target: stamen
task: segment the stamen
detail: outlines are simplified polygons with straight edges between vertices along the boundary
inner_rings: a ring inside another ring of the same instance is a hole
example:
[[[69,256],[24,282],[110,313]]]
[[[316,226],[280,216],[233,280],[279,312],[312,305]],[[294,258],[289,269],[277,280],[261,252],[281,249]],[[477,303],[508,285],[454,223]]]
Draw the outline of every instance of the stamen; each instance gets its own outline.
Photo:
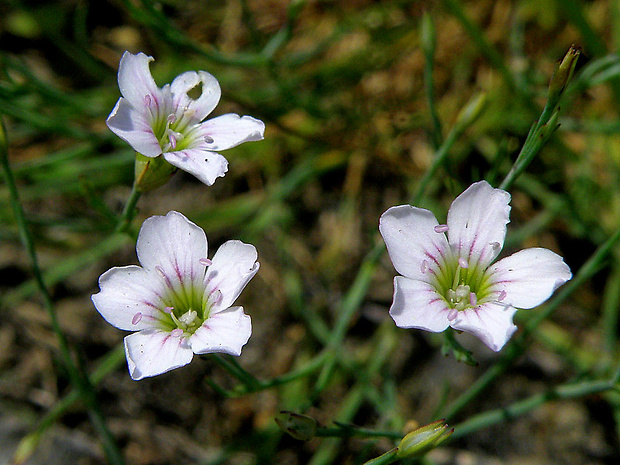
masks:
[[[176,118],[176,114],[172,113],[168,115],[167,120],[168,124],[171,124],[175,122],[177,117]]]
[[[508,293],[504,290],[503,289],[500,293],[500,295],[498,297],[498,301],[500,302],[506,298],[507,294]]]
[[[151,100],[152,102],[151,96],[147,94],[146,96],[145,94],[144,100],[145,106],[149,107],[151,104]]]
[[[163,269],[160,265],[156,265],[155,268],[158,273],[163,277],[164,277],[165,279],[166,275]]]
[[[442,224],[434,226],[434,231],[437,233],[443,233],[447,232],[449,228],[447,224]]]
[[[167,306],[164,308],[164,312],[168,314],[172,314],[172,313],[174,309],[175,308],[171,306]]]
[[[169,134],[169,140],[170,146],[173,150],[176,148],[177,140],[173,133]]]
[[[456,318],[458,314],[458,312],[455,308],[451,308],[449,312],[447,317],[449,321],[454,321]]]
[[[477,297],[475,293],[471,292],[469,296],[470,305],[473,307],[475,307],[477,304]]]
[[[467,269],[469,265],[466,259],[461,257],[461,258],[458,259],[459,266],[464,269]]]
[[[142,317],[143,316],[141,312],[138,312],[133,316],[132,320],[132,324],[135,325],[139,322],[141,321]]]
[[[171,336],[174,337],[180,337],[182,334],[183,336],[183,330],[180,328],[174,328],[170,333]]]
[[[207,135],[208,136],[204,136],[204,141],[208,144],[210,144],[214,142],[214,139],[211,137]]]
[[[428,269],[428,262],[427,260],[423,260],[421,264],[421,273],[424,274],[425,274]]]
[[[492,242],[488,244],[493,248],[494,251],[500,248],[501,246],[502,245],[498,242]]]
[[[211,265],[212,263],[212,261],[210,259],[206,258],[201,258],[200,260],[199,258],[199,263],[206,267]]]

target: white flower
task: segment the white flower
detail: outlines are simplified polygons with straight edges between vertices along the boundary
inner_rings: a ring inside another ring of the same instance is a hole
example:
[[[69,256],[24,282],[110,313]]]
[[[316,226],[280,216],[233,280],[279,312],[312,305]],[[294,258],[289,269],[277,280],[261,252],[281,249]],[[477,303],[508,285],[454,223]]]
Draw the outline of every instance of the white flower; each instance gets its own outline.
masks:
[[[390,208],[381,216],[379,228],[396,271],[402,275],[394,278],[394,299],[389,313],[398,327],[416,328],[439,333],[450,326],[456,330],[470,332],[479,338],[494,351],[500,350],[517,329],[511,320],[517,309],[528,309],[539,305],[549,298],[556,289],[572,277],[571,271],[560,256],[545,248],[528,248],[492,264],[503,246],[510,209],[510,194],[504,190],[492,188],[486,181],[473,184],[454,200],[449,210],[446,225],[440,225],[433,214],[428,210],[405,205]]]
[[[138,153],[151,158],[161,155],[172,165],[192,174],[207,185],[212,185],[217,177],[224,176],[229,162],[216,151],[228,149],[244,142],[262,140],[264,132],[264,123],[249,116],[240,117],[235,114],[227,114],[202,122],[218,104],[221,94],[219,83],[211,74],[203,71],[184,72],[162,88],[158,88],[150,73],[149,63],[154,59],[142,53],[134,55],[126,51],[121,58],[118,74],[118,83],[122,95],[107,120],[107,125],[113,132],[132,146]]]
[[[104,273],[99,280],[100,292],[92,296],[92,301],[99,312],[109,323],[122,330],[138,331],[125,337],[125,350],[131,377],[136,380],[160,374],[189,363],[195,354],[221,352],[238,356],[251,334],[251,320],[241,307],[232,305],[246,285],[259,269],[255,247],[240,241],[228,241],[219,248],[211,261],[207,259],[207,239],[203,230],[178,212],[172,211],[165,216],[154,216],[146,219],[140,231],[136,248],[140,266],[115,267]]]

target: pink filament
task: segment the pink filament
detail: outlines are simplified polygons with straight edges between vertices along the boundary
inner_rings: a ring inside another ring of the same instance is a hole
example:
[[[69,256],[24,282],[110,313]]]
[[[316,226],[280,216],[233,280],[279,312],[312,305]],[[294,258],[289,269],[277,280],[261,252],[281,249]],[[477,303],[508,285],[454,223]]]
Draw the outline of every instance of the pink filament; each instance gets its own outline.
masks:
[[[141,321],[142,317],[143,316],[141,312],[138,312],[133,316],[132,320],[132,324],[135,325],[139,322]]]
[[[448,225],[444,224],[442,224],[434,226],[434,231],[437,233],[443,233],[447,232],[449,228]]]

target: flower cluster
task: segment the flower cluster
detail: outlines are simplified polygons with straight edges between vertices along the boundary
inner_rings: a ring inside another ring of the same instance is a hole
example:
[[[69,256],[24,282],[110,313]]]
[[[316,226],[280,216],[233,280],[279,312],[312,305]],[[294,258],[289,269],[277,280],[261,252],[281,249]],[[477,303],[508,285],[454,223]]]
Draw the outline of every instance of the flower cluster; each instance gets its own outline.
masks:
[[[135,332],[124,339],[126,356],[131,377],[136,380],[160,374],[189,363],[195,354],[219,352],[238,356],[251,335],[251,320],[241,307],[232,305],[259,268],[255,246],[236,241],[228,241],[221,246],[210,261],[207,257],[207,239],[204,231],[180,213],[172,211],[165,216],[154,216],[144,221],[138,237],[136,249],[140,266],[115,267],[104,273],[99,280],[100,291],[91,297],[95,307],[108,322],[120,329]],[[264,124],[255,118],[230,114],[203,121],[219,102],[221,91],[217,80],[210,74],[203,71],[183,73],[162,88],[158,88],[150,73],[149,64],[153,59],[142,53],[134,54],[125,52],[119,64],[118,81],[122,95],[107,120],[108,127],[137,151],[136,168],[141,162],[147,169],[135,178],[134,186],[143,191],[162,184],[175,167],[189,172],[208,185],[226,173],[228,162],[216,151],[230,148],[247,141],[256,141],[263,138]],[[149,169],[151,174],[146,184],[140,185],[140,179]],[[152,165],[144,164],[140,157],[159,161]]]
[[[118,83],[122,95],[107,120],[107,125],[113,132],[132,146],[134,150],[145,157],[154,158],[162,155],[169,164],[192,174],[207,185],[212,185],[218,177],[222,177],[227,172],[228,162],[218,151],[234,147],[244,142],[262,140],[264,132],[264,122],[249,116],[240,117],[235,114],[226,114],[203,122],[218,104],[221,94],[220,86],[215,77],[204,71],[190,71],[181,74],[162,88],[158,88],[150,73],[149,64],[153,59],[143,53],[133,54],[125,52],[120,62],[118,74]]]
[[[446,224],[440,224],[429,210],[407,205],[392,207],[381,216],[379,228],[396,271],[401,275],[394,278],[394,296],[390,314],[398,327],[416,328],[439,333],[449,327],[474,334],[494,351],[500,350],[517,329],[512,320],[517,309],[528,309],[539,305],[549,298],[556,289],[572,277],[571,271],[560,256],[545,248],[528,248],[493,263],[503,247],[510,210],[510,194],[504,190],[492,188],[486,181],[473,184],[454,200],[449,210]]]

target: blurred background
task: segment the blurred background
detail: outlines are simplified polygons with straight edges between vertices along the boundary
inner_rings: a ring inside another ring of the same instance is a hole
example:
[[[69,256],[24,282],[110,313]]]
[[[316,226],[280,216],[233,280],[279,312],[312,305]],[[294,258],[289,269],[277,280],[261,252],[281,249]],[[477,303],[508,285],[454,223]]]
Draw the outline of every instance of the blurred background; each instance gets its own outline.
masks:
[[[390,206],[407,203],[468,100],[482,92],[487,98],[481,113],[450,146],[447,160],[430,182],[419,206],[431,209],[442,223],[452,199],[480,178],[499,186],[544,105],[552,72],[573,43],[584,50],[562,104],[560,128],[512,189],[512,210],[504,256],[523,247],[542,246],[561,254],[575,273],[620,224],[620,4],[612,0],[448,0],[438,1],[298,0],[155,1],[145,0],[3,1],[0,5],[0,110],[7,128],[10,159],[44,275],[69,342],[95,383],[103,415],[128,464],[361,464],[394,446],[390,438],[331,437],[299,441],[283,433],[273,420],[282,409],[308,414],[327,428],[339,422],[398,434],[446,415],[452,427],[485,411],[504,408],[573,381],[609,380],[618,362],[618,307],[620,299],[620,251],[617,245],[596,270],[531,333],[520,356],[497,355],[465,333],[457,338],[480,362],[475,368],[441,354],[442,335],[396,328],[389,317],[394,271],[387,255],[364,261],[378,240],[378,217]],[[145,217],[177,209],[206,230],[211,252],[228,239],[239,239],[257,246],[261,269],[238,301],[253,318],[253,335],[237,362],[264,381],[304,367],[327,345],[345,309],[355,305],[338,342],[337,364],[321,390],[315,390],[320,370],[280,386],[234,396],[236,381],[215,357],[196,358],[189,366],[138,383],[130,379],[120,345],[125,334],[104,322],[90,301],[100,274],[112,267],[135,263],[135,236]],[[74,390],[58,357],[57,342],[37,292],[11,207],[8,188],[0,184],[0,463],[9,463],[19,442],[31,432],[28,464],[100,464],[107,463],[83,402],[66,400]],[[160,87],[187,70],[207,70],[220,81],[223,99],[212,115],[235,113],[254,116],[266,122],[265,140],[225,151],[230,171],[210,188],[181,171],[166,185],[142,196],[130,234],[112,234],[132,186],[134,152],[106,128],[105,120],[120,95],[115,75],[124,50],[152,55],[151,73]],[[536,408],[451,440],[424,459],[427,464],[616,464],[619,456],[620,399],[617,390],[563,399],[543,398]],[[504,370],[484,391],[464,402],[462,395],[490,369]],[[539,309],[517,313],[520,331]],[[352,288],[361,270],[368,278],[360,288]]]

